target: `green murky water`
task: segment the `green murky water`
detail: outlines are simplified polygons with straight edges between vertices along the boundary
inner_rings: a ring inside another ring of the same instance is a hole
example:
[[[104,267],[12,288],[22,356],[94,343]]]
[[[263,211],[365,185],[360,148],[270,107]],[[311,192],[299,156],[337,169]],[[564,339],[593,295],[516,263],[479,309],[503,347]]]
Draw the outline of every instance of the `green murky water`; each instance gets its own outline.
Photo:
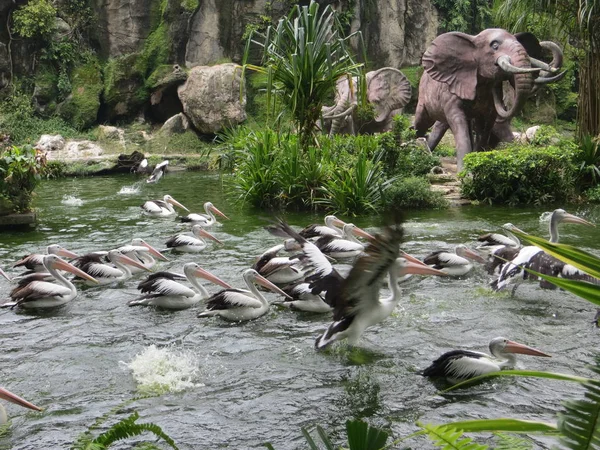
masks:
[[[414,421],[437,422],[460,419],[514,416],[552,420],[561,397],[579,395],[578,388],[565,383],[525,379],[498,380],[444,397],[438,395],[436,386],[416,373],[442,352],[455,348],[486,351],[489,340],[500,335],[534,346],[554,355],[551,359],[521,357],[520,367],[590,375],[584,366],[595,360],[599,332],[590,323],[596,309],[567,293],[542,291],[536,285],[520,286],[516,298],[491,294],[487,287],[488,277],[480,267],[465,279],[413,279],[403,286],[405,298],[392,317],[365,333],[359,351],[336,350],[317,354],[313,347],[316,336],[328,325],[328,317],[275,309],[256,321],[234,325],[217,319],[197,319],[198,308],[177,312],[127,307],[125,303],[136,295],[137,278],[117,286],[84,289],[68,306],[49,312],[0,311],[0,384],[45,408],[44,413],[28,413],[17,407],[7,407],[14,420],[11,434],[0,439],[0,448],[29,449],[66,449],[95,419],[139,392],[139,381],[171,384],[173,392],[134,403],[143,420],[157,422],[183,448],[255,448],[268,441],[278,449],[305,448],[299,427],[320,423],[339,438],[347,417],[364,417],[373,423],[390,429],[396,438],[415,431]],[[189,228],[173,219],[151,219],[140,215],[139,204],[168,193],[197,213],[208,199],[232,219],[211,230],[225,245],[211,245],[201,254],[175,256],[160,269],[179,271],[184,263],[192,260],[237,287],[242,287],[240,275],[262,251],[278,241],[261,229],[270,215],[236,207],[226,198],[221,177],[199,173],[170,174],[155,185],[137,184],[133,175],[47,181],[38,190],[39,227],[33,232],[3,232],[0,238],[0,265],[5,268],[22,256],[57,242],[78,253],[114,248],[140,236],[159,248],[170,235]],[[545,209],[466,207],[448,210],[408,213],[406,251],[421,257],[432,250],[474,241],[478,235],[510,221],[528,231],[547,237],[547,223],[540,220]],[[561,229],[561,240],[599,252],[600,230],[565,224]],[[574,206],[565,209],[600,224],[600,207]],[[287,218],[296,227],[323,220],[321,216],[294,213]],[[354,223],[373,230],[377,221],[362,217]],[[0,290],[6,298],[11,285],[0,279]],[[537,438],[539,448],[548,448],[552,441]],[[428,448],[426,441],[416,441],[414,448]],[[135,374],[127,365],[135,358]]]

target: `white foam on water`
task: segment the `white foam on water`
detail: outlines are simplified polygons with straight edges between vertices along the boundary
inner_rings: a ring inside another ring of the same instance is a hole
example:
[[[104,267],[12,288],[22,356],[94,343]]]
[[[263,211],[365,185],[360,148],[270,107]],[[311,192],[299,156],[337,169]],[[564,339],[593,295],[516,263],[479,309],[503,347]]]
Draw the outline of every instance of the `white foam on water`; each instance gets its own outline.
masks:
[[[83,200],[73,195],[71,195],[65,194],[61,200],[61,204],[68,206],[81,206],[85,203],[84,202]]]
[[[139,193],[140,189],[140,185],[141,184],[137,183],[136,184],[129,186],[123,186],[118,192],[119,195],[130,195]]]
[[[123,364],[132,371],[133,376],[138,385],[138,389],[145,393],[154,393],[177,392],[185,390],[189,388],[204,385],[195,381],[200,374],[198,358],[190,351],[176,348],[171,346],[158,348],[155,345],[151,345],[135,356],[131,362]]]

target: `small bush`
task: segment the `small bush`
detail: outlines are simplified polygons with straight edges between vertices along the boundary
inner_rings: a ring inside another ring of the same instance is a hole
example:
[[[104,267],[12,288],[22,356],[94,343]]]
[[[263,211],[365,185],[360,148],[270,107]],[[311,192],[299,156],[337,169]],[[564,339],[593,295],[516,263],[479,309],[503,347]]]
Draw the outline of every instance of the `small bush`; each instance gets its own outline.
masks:
[[[33,192],[42,177],[45,173],[46,160],[44,155],[39,153],[30,146],[20,147],[13,146],[4,149],[0,155],[0,196],[11,205],[7,213],[14,212],[26,212],[31,210],[31,204]]]
[[[535,134],[534,138],[531,142],[532,145],[537,146],[557,145],[562,143],[565,139],[561,135],[554,127],[547,125],[542,125]]]
[[[393,119],[392,133],[397,143],[404,143],[415,139],[416,137],[415,131],[412,127],[411,120],[408,116],[404,115],[396,115]]]
[[[439,143],[433,151],[434,154],[440,157],[452,157],[456,156],[456,149],[453,147],[447,144]]]
[[[443,208],[448,206],[448,203],[441,192],[431,191],[429,182],[425,178],[419,177],[409,177],[394,181],[385,193],[383,198],[385,210],[390,211],[402,209],[437,208]]]
[[[527,145],[512,144],[499,151],[470,153],[464,158],[464,169],[459,175],[462,182],[462,194],[472,200],[477,200],[489,203],[524,204],[539,204],[570,199],[574,195],[576,168],[573,161],[577,151],[577,145],[565,143],[559,147],[553,146],[535,148]]]
[[[17,34],[25,38],[30,38],[35,37],[44,38],[51,34],[54,28],[56,14],[57,12],[51,1],[45,0],[31,0],[26,4],[18,8],[13,14],[14,30]]]
[[[415,141],[411,141],[399,147],[399,150],[395,174],[402,177],[415,176],[422,176],[428,174],[433,167],[441,165],[439,157],[431,154],[429,150]]]
[[[588,201],[596,203],[600,203],[600,186],[596,186],[596,187],[589,189],[585,192],[585,195]]]

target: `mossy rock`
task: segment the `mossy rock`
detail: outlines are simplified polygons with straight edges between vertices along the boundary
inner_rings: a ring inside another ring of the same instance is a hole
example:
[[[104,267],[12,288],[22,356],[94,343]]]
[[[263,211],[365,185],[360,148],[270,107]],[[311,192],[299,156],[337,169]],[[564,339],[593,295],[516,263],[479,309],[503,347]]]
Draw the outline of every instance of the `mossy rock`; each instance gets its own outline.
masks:
[[[178,65],[159,65],[146,80],[146,86],[151,90],[153,90],[166,87],[172,84],[176,84],[183,83],[188,77],[187,72]]]
[[[95,60],[74,69],[71,75],[72,85],[72,91],[65,101],[60,104],[57,111],[60,117],[73,124],[78,129],[91,127],[96,121],[100,104],[100,97],[103,87],[102,80],[100,74],[101,69],[99,63]]]
[[[39,69],[35,77],[35,85],[32,99],[36,112],[42,116],[47,117],[51,115],[55,112],[57,100],[59,92],[57,87],[58,77],[54,69],[43,65]]]
[[[143,73],[141,73],[137,64],[138,54],[131,54],[109,60],[104,69],[104,84],[103,88],[104,96],[104,100],[107,107],[108,120],[113,120],[117,118],[130,117],[134,115],[149,97],[148,91],[145,87]]]

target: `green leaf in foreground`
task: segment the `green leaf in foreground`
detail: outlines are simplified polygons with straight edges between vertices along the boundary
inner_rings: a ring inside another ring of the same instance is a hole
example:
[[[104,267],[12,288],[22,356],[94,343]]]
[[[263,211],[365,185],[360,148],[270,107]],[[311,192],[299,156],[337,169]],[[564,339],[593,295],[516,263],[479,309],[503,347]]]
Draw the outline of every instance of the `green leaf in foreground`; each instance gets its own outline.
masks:
[[[356,420],[352,421],[347,421],[346,426],[348,437],[349,446],[350,450],[379,450],[385,447],[388,437],[388,433],[380,429],[369,426],[367,423],[360,420]]]
[[[463,432],[455,429],[447,425],[435,425],[429,424],[423,425],[419,424],[426,432],[435,445],[444,449],[445,450],[487,450],[488,446],[477,444],[470,438],[463,437]]]
[[[451,422],[442,425],[464,432],[494,432],[499,431],[517,433],[552,433],[558,431],[557,426],[553,424],[541,421],[525,420],[509,418],[500,418],[496,419],[484,419],[463,421]]]

